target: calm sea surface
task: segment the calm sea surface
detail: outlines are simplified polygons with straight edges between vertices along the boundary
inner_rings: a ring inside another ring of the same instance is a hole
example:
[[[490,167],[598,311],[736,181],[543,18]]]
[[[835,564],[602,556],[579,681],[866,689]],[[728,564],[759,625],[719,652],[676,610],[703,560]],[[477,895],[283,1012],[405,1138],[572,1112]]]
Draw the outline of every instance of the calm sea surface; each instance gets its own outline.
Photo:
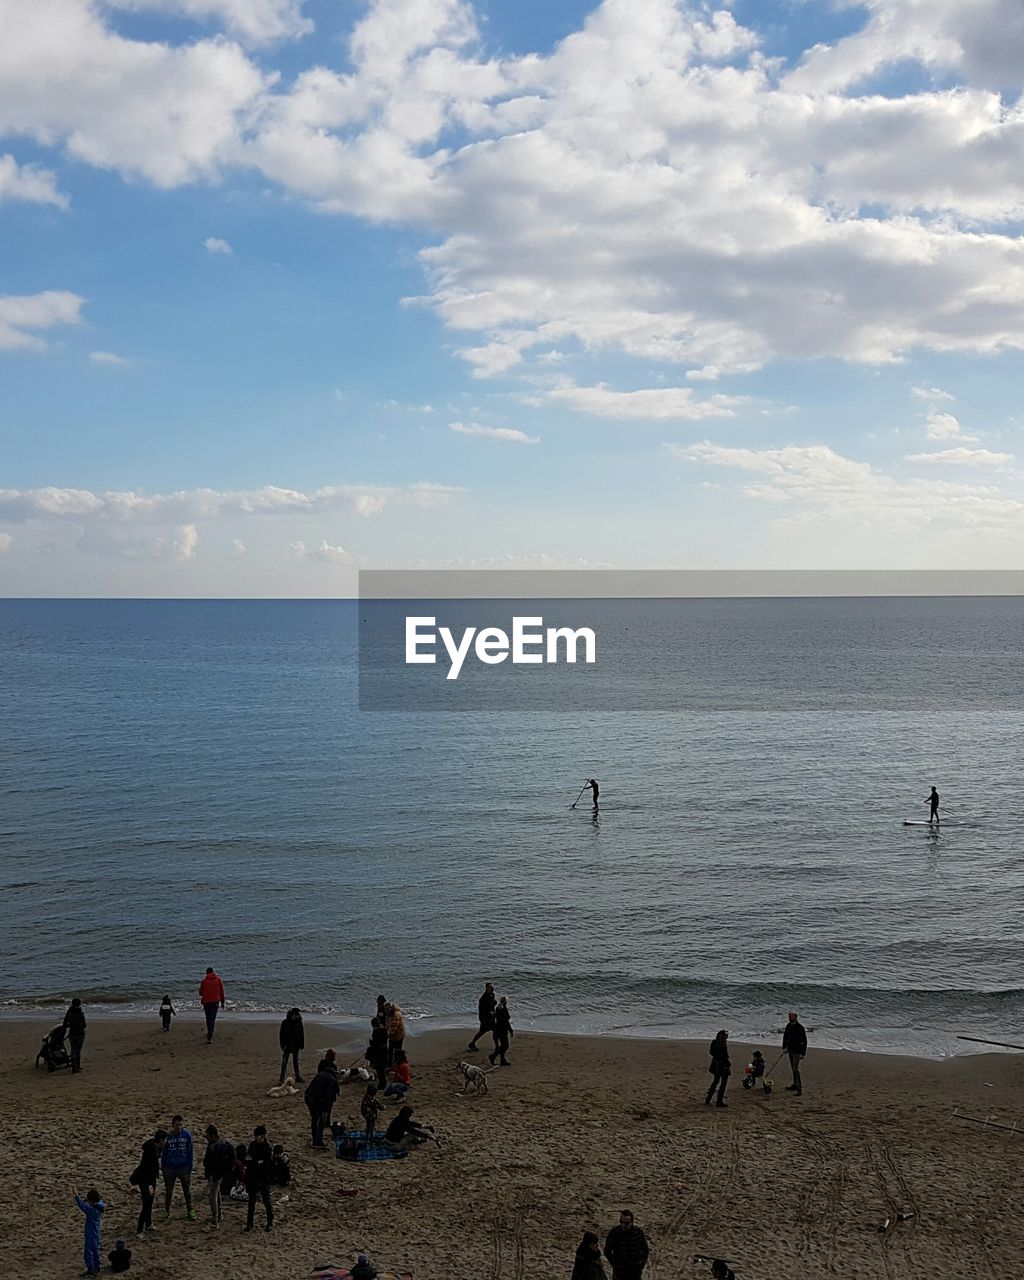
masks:
[[[382,990],[430,1027],[470,1016],[485,977],[510,996],[515,1026],[657,1035],[772,1035],[796,1007],[820,1044],[950,1053],[956,1032],[1019,1041],[1024,1037],[1021,931],[1024,811],[1024,601],[1013,599],[662,602],[629,612],[639,681],[657,681],[664,636],[693,636],[686,675],[699,695],[690,710],[602,712],[601,666],[594,670],[592,713],[368,713],[357,710],[356,605],[350,602],[132,601],[0,601],[0,1000],[13,1012],[59,1004],[76,992],[90,1005],[152,1010],[166,990],[187,1006],[206,964],[215,964],[238,1007],[258,1012],[294,1004],[341,1018],[362,1017]],[[936,835],[902,820],[926,817],[925,796],[934,781],[953,824]],[[602,813],[568,809],[588,774],[602,782]]]

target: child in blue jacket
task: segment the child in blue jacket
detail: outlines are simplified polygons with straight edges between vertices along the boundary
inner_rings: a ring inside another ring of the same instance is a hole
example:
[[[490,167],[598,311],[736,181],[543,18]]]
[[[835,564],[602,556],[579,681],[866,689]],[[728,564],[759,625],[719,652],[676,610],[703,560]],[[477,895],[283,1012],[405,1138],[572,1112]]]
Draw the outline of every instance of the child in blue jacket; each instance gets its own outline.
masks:
[[[98,1276],[101,1267],[100,1250],[101,1217],[106,1205],[95,1188],[90,1189],[83,1199],[75,1188],[71,1188],[76,1205],[85,1216],[84,1233],[84,1248],[85,1276]]]

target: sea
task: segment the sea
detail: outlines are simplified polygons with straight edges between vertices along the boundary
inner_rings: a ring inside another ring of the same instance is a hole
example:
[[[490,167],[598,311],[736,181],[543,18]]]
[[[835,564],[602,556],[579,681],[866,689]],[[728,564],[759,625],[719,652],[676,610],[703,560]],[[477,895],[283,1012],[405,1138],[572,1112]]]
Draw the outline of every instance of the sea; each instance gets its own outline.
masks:
[[[188,1011],[207,964],[222,974],[232,1009],[269,1018],[294,1005],[339,1026],[364,1025],[380,991],[401,1004],[414,1030],[470,1024],[485,979],[507,995],[517,1029],[703,1039],[725,1027],[735,1040],[775,1044],[790,1008],[799,1012],[814,1045],[938,1057],[981,1047],[959,1035],[1024,1044],[1021,914],[1024,897],[1023,665],[1024,599],[1013,598],[632,601],[629,610],[631,679],[667,696],[620,707],[599,664],[590,671],[586,707],[506,703],[482,711],[360,710],[357,601],[129,600],[0,600],[0,1012],[54,1018],[73,994],[94,1013],[155,1015],[165,991]],[[663,664],[666,637],[686,653],[687,698]],[[919,826],[931,784],[942,793],[942,826]],[[576,797],[590,776],[600,780],[601,810]]]

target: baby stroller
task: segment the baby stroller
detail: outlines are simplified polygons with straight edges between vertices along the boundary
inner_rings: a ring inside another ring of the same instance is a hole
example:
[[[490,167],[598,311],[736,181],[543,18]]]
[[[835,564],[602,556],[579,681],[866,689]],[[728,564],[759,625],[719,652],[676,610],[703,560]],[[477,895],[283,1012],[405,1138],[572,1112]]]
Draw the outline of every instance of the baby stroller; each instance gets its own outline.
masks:
[[[41,1061],[45,1064],[47,1071],[52,1073],[59,1068],[72,1066],[70,1056],[65,1046],[65,1030],[63,1025],[58,1025],[47,1033],[36,1056],[35,1067],[37,1068]]]

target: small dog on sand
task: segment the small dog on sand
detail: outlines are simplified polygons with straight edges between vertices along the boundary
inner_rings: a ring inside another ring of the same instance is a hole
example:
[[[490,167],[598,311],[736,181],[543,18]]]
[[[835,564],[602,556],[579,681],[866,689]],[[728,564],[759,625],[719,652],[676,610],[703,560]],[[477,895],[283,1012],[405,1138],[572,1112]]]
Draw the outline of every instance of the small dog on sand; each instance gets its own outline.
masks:
[[[473,1064],[463,1061],[458,1064],[458,1069],[464,1077],[464,1084],[460,1094],[464,1095],[471,1091],[476,1096],[488,1093],[488,1085],[486,1076],[489,1072]]]
[[[295,1086],[293,1076],[287,1076],[283,1083],[267,1090],[266,1096],[271,1097],[283,1097],[297,1094],[298,1091]]]
[[[340,1084],[366,1082],[374,1080],[374,1073],[367,1069],[362,1067],[352,1067],[339,1072],[339,1080]]]

